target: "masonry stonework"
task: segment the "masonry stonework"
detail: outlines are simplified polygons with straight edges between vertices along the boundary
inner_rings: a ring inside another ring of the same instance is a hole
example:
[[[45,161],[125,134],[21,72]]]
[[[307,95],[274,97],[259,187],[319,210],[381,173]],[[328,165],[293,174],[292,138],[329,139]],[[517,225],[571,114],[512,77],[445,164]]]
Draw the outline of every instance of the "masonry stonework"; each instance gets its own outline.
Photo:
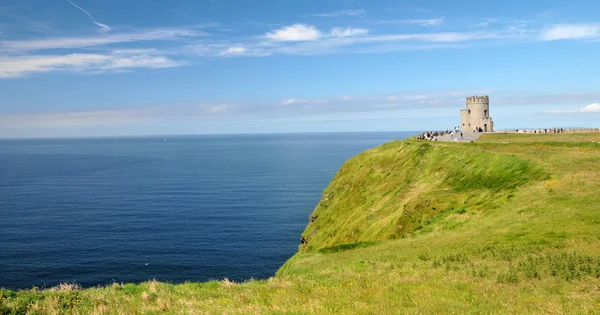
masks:
[[[494,131],[493,121],[489,114],[489,97],[487,96],[471,96],[466,98],[466,109],[462,109],[460,113],[461,123],[461,130],[464,132],[477,132],[481,131],[486,132],[490,132]]]

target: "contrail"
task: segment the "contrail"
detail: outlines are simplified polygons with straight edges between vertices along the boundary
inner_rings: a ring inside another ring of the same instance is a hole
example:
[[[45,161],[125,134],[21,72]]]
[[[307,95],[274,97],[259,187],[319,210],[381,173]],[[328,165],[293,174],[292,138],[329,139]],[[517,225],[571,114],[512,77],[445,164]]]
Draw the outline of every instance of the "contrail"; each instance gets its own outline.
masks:
[[[81,7],[74,3],[69,0],[66,0],[67,2],[87,15],[92,20],[91,22],[100,27],[108,31],[109,31],[112,29],[107,25],[99,22],[92,16],[93,15]]]
[[[102,28],[108,31],[111,29],[108,25],[100,23],[96,21],[93,21],[91,22]]]
[[[90,13],[76,4],[68,0],[65,0],[69,3],[86,14],[93,20],[96,20]]]

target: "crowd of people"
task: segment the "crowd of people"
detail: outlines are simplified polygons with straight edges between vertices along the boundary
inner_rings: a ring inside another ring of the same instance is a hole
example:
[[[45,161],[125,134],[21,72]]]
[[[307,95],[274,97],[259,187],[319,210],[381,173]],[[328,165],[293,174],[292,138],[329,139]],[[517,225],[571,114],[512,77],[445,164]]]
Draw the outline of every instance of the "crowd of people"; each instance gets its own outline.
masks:
[[[459,127],[456,127],[451,130],[439,131],[426,131],[419,135],[415,137],[415,140],[424,140],[437,141],[440,136],[446,135],[450,135],[451,138],[455,140],[461,139],[463,138],[463,134]]]
[[[519,133],[534,133],[539,134],[543,133],[547,134],[548,133],[555,134],[560,133],[564,133],[564,129],[562,128],[547,128],[543,129],[516,129],[516,132]]]
[[[565,129],[556,127],[558,128],[523,129],[501,130],[497,132],[520,133],[550,134],[557,134],[575,132],[585,130],[588,132],[592,132],[599,131],[600,133],[600,128],[574,129]],[[463,133],[460,129],[460,127],[455,127],[451,130],[433,131],[426,131],[419,135],[414,138],[416,140],[424,140],[437,141],[440,136],[450,135],[451,140],[458,141],[463,139]],[[483,132],[483,128],[478,128],[473,132]]]

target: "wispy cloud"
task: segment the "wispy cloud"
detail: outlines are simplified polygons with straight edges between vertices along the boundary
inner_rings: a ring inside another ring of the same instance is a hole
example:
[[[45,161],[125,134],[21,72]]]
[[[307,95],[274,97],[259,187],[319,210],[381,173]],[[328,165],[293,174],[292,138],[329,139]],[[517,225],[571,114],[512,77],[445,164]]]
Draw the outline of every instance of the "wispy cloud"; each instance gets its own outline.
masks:
[[[0,115],[0,124],[6,128],[34,128],[57,127],[79,127],[86,126],[109,125],[129,124],[144,121],[143,117],[138,115],[138,111],[122,109],[116,109],[114,110],[66,111],[34,113],[28,114],[16,114]]]
[[[92,15],[91,13],[74,3],[69,0],[66,0],[67,2],[87,15],[91,20],[91,22],[100,27],[104,30],[106,31],[110,31],[112,29],[108,25],[98,22]]]
[[[372,106],[384,101],[389,102],[390,95],[360,95],[349,97],[333,97],[329,99],[315,99],[291,98],[273,102],[258,101],[253,103],[220,102],[215,104],[205,103],[192,103],[144,105],[125,107],[116,107],[105,109],[78,109],[44,112],[16,113],[0,115],[0,126],[7,128],[30,128],[96,126],[107,126],[153,122],[213,121],[217,119],[225,119],[249,117],[261,119],[272,119],[291,118],[303,116],[325,117],[330,114],[343,113],[382,111],[437,106],[448,106],[460,104],[461,100],[454,93],[465,93],[456,91],[431,93],[416,99],[412,93],[401,93],[395,94],[394,108]],[[446,104],[439,99],[450,99]]]
[[[423,26],[435,26],[440,25],[444,23],[444,19],[442,16],[442,18],[420,19],[410,19],[388,20],[381,20],[376,22],[376,24],[415,24]]]
[[[42,39],[21,40],[0,42],[0,51],[11,52],[21,52],[45,50],[56,49],[64,49],[83,48],[110,44],[138,42],[143,41],[162,41],[177,40],[185,38],[200,36],[206,34],[194,28],[157,28],[155,29],[143,30],[113,34],[103,34],[81,37],[65,37]]]
[[[590,112],[596,113],[600,113],[600,103],[593,103],[595,104],[591,104],[581,109],[582,112],[587,113],[592,113]]]
[[[187,120],[192,120],[213,119],[223,115],[232,109],[231,105],[223,104],[188,103],[190,104],[179,104],[151,105],[127,107],[103,109],[81,109],[54,111],[20,114],[8,114],[0,115],[0,125],[6,128],[29,128],[62,127],[101,126],[110,126],[148,122],[169,122]]]
[[[329,31],[322,31],[314,26],[305,24],[296,24],[280,28],[266,34],[261,38],[268,40],[248,41],[243,46],[252,51],[254,56],[267,56],[275,54],[315,55],[333,53],[369,53],[424,49],[436,49],[454,47],[458,44],[463,43],[486,40],[509,39],[520,35],[514,32],[505,30],[497,31],[445,32],[403,33],[374,34],[368,29],[348,27],[335,27]],[[201,45],[200,49],[206,54],[207,45]]]
[[[302,56],[332,54],[365,53],[384,53],[401,51],[464,48],[481,45],[565,39],[590,39],[600,37],[600,24],[557,24],[544,28],[539,25],[535,27],[523,21],[494,21],[494,27],[470,28],[470,23],[464,23],[464,30],[446,31],[447,27],[433,28],[440,31],[388,32],[378,28],[376,24],[395,23],[412,24],[428,27],[444,25],[444,17],[425,19],[375,21],[369,29],[350,25],[338,26],[325,23],[326,27],[303,23],[271,26],[272,30],[256,34],[235,35],[216,32],[212,34],[205,33],[201,26],[143,29],[124,31],[115,29],[109,33],[95,33],[85,36],[51,37],[0,41],[0,78],[12,78],[34,73],[65,71],[80,73],[93,73],[140,68],[174,67],[189,63],[195,58],[234,57],[263,57],[281,54]],[[321,14],[323,16],[355,16],[364,14],[364,10],[345,10]],[[89,12],[68,0],[71,5],[83,12],[95,22],[99,23]],[[222,26],[213,24],[208,27]]]
[[[223,51],[218,55],[223,56],[228,56],[243,55],[247,53],[248,51],[248,49],[244,47],[238,46],[233,46],[235,47],[230,47]]]
[[[409,23],[422,25],[423,26],[433,26],[440,25],[444,23],[444,18],[437,18],[436,19],[432,19],[412,20],[408,20]]]
[[[266,38],[278,41],[311,41],[319,39],[321,36],[321,32],[313,26],[305,24],[296,24],[287,26],[269,33],[265,34]]]
[[[346,37],[360,35],[364,35],[369,33],[368,29],[355,28],[347,27],[336,27],[331,31],[331,35],[335,37]]]
[[[36,73],[43,73],[65,71],[76,73],[97,73],[130,71],[134,69],[149,68],[165,68],[183,66],[186,62],[169,58],[162,52],[152,48],[135,48],[107,49],[105,45],[116,44],[159,41],[176,41],[186,38],[191,38],[205,34],[194,28],[159,28],[153,29],[110,34],[97,34],[85,37],[67,37],[10,41],[0,41],[0,52],[5,52],[0,58],[0,78],[12,78],[24,76]],[[66,50],[68,54],[59,54],[56,50]],[[51,55],[45,52],[52,50]]]
[[[136,68],[165,68],[181,66],[183,62],[173,60],[163,56],[152,56],[145,54],[135,54],[125,53],[121,51],[113,54],[79,54],[57,55],[38,55],[24,56],[0,57],[0,78],[8,78],[19,77],[34,73],[41,73],[61,71],[82,72],[92,72],[97,73],[102,72],[125,71]]]
[[[138,68],[165,68],[181,66],[187,63],[183,61],[171,59],[167,53],[151,48],[129,48],[111,49],[106,45],[115,44],[162,41],[178,41],[184,38],[191,38],[205,34],[194,28],[159,28],[154,29],[108,34],[96,34],[84,37],[66,37],[43,39],[33,39],[6,41],[0,41],[0,78],[12,78],[24,76],[34,73],[43,73],[65,71],[76,73],[96,73],[129,71]]]
[[[299,117],[313,117],[311,120],[327,117],[338,117],[345,113],[361,113],[368,115],[378,112],[413,113],[417,111],[436,109],[458,113],[458,109],[463,108],[466,95],[490,95],[494,112],[501,107],[523,105],[545,107],[551,104],[563,104],[577,102],[593,97],[600,98],[600,93],[584,93],[544,94],[532,92],[477,90],[439,90],[423,92],[404,92],[375,95],[347,95],[316,99],[295,97],[276,101],[260,101],[243,103],[228,101],[223,101],[216,103],[184,103],[145,105],[104,109],[75,109],[50,112],[16,113],[0,115],[0,126],[8,128],[63,127],[131,124],[149,122],[174,122],[215,121],[219,119],[244,119],[248,118],[269,120],[276,119],[289,119]],[[564,111],[554,111],[555,114],[600,113],[600,103],[593,103],[581,109]]]
[[[386,8],[386,11],[395,12],[403,12],[422,13],[427,13],[432,11],[428,9],[423,7],[415,6],[402,6],[400,7],[392,7]]]
[[[281,102],[281,105],[289,105],[301,103],[305,103],[306,101],[294,98],[289,98],[291,99],[286,99]]]
[[[229,105],[223,104],[219,104],[217,105],[206,108],[206,109],[204,112],[211,114],[216,114],[223,113],[229,110],[230,110],[231,107]]]
[[[335,17],[351,16],[356,17],[362,17],[366,15],[366,13],[364,9],[351,9],[349,10],[342,10],[333,12],[314,14],[309,15],[307,16],[320,17],[328,18]]]
[[[313,100],[306,99],[290,98],[282,101],[278,104],[286,106],[291,105],[314,104],[321,104],[326,103],[329,101],[325,99],[311,99]]]
[[[591,112],[600,113],[600,103],[593,103],[595,104],[591,104],[585,107],[580,111],[584,112]]]
[[[490,25],[498,22],[500,20],[493,18],[487,18],[489,19],[485,19],[485,21],[477,23],[471,25],[471,27],[486,27]]]
[[[588,39],[598,37],[600,36],[600,24],[559,24],[555,25],[551,25],[548,29],[541,33],[541,39],[548,41],[556,40],[579,39]]]

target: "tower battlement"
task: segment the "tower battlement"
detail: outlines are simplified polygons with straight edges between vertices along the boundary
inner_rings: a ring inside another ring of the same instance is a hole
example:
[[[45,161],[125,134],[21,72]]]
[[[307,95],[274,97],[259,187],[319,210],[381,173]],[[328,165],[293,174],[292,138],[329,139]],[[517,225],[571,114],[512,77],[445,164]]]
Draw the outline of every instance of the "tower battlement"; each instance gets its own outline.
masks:
[[[472,104],[489,104],[489,96],[485,95],[486,96],[479,96],[475,95],[477,96],[471,96],[466,98],[466,103],[467,105]]]

